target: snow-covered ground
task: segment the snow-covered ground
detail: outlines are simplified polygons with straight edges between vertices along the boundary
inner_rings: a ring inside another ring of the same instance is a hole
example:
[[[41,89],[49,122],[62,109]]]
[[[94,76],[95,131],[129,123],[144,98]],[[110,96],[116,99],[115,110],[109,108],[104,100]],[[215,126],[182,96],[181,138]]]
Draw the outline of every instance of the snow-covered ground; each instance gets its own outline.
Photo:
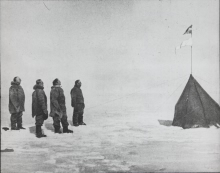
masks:
[[[184,171],[220,171],[220,130],[215,127],[207,128],[189,129],[185,130],[179,127],[165,126],[160,125],[156,118],[149,119],[144,116],[144,112],[137,115],[136,113],[113,113],[95,114],[84,118],[87,126],[74,127],[69,125],[69,128],[74,130],[74,134],[54,134],[52,126],[52,121],[50,117],[43,126],[44,132],[48,137],[39,139],[35,137],[33,124],[26,126],[27,130],[13,131],[2,131],[2,138],[1,149],[10,148],[14,149],[14,152],[5,152],[1,153],[1,172],[27,173],[33,172],[40,173],[85,172],[144,172],[155,171],[159,172]]]

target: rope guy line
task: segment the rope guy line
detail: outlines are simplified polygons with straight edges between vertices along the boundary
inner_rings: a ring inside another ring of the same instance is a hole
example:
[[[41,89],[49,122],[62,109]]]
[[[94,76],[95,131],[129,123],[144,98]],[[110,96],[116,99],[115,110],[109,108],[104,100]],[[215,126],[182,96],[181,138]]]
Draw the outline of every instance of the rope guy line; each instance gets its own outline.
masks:
[[[139,92],[137,91],[135,92],[122,97],[111,100],[106,102],[102,104],[98,104],[98,105],[87,108],[86,109],[86,110],[90,109],[103,105],[108,104],[108,103],[123,99],[131,96]],[[151,88],[159,86],[169,82],[175,81],[183,78],[189,75],[183,75],[185,76],[181,76],[181,77],[170,80],[167,81],[157,85],[148,87],[147,89],[146,87],[146,90]]]

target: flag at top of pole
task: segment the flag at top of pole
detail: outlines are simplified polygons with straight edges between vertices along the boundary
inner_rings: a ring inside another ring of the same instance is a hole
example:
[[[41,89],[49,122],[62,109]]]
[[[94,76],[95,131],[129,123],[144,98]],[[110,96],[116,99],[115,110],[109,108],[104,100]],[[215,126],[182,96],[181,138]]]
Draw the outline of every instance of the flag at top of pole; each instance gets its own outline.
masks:
[[[192,34],[192,26],[193,25],[189,26],[183,35],[186,34]]]
[[[192,42],[192,25],[188,27],[184,34],[191,34],[191,38],[190,38],[187,40],[183,41],[180,45],[181,46],[177,46],[175,49],[175,54],[177,49],[182,49],[180,48],[187,46],[191,46],[191,48],[193,43]]]
[[[189,38],[189,39],[182,42],[181,45],[176,47],[175,50],[175,54],[177,49],[182,49],[180,48],[187,46],[191,46],[191,75],[192,73],[192,43],[193,45],[192,40],[192,26],[193,25],[189,26],[183,35],[186,34],[191,34],[191,38]]]

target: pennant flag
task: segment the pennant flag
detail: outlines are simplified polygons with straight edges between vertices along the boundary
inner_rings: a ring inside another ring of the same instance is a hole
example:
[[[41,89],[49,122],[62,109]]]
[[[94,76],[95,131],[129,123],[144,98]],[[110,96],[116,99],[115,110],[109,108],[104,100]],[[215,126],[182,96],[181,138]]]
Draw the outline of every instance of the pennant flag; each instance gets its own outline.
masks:
[[[183,35],[186,34],[192,34],[192,26],[193,25],[189,26]]]
[[[176,52],[177,49],[181,49],[183,47],[188,46],[192,46],[193,42],[192,44],[192,38],[188,38],[190,39],[184,41],[179,45],[181,46],[177,46],[175,49],[175,54]]]

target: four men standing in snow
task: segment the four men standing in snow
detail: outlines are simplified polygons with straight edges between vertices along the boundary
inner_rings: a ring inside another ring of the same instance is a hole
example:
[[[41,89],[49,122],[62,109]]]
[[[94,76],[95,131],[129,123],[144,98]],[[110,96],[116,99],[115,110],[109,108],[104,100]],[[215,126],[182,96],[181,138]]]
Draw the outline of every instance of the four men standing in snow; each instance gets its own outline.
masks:
[[[64,92],[62,88],[61,89],[61,84],[60,80],[56,78],[53,82],[53,86],[51,87],[50,98],[50,108],[51,110],[49,115],[53,118],[54,133],[61,133],[60,128],[61,128],[60,123],[62,124],[63,129],[63,133],[73,133],[73,131],[68,128],[69,124],[67,120],[66,106]],[[11,83],[11,86],[9,90],[9,111],[11,114],[11,130],[15,130],[26,129],[22,127],[22,112],[25,111],[24,107],[25,99],[25,95],[22,87],[20,86],[21,80],[19,77],[15,77]],[[38,79],[33,87],[34,91],[32,95],[32,117],[35,117],[36,133],[36,137],[40,138],[47,136],[42,133],[41,125],[42,126],[44,121],[48,118],[47,101],[47,97],[44,91],[44,84],[42,80]],[[71,91],[71,105],[74,109],[72,121],[74,126],[87,125],[83,121],[83,115],[85,106],[84,99],[81,88],[81,80],[76,80],[74,86]]]

